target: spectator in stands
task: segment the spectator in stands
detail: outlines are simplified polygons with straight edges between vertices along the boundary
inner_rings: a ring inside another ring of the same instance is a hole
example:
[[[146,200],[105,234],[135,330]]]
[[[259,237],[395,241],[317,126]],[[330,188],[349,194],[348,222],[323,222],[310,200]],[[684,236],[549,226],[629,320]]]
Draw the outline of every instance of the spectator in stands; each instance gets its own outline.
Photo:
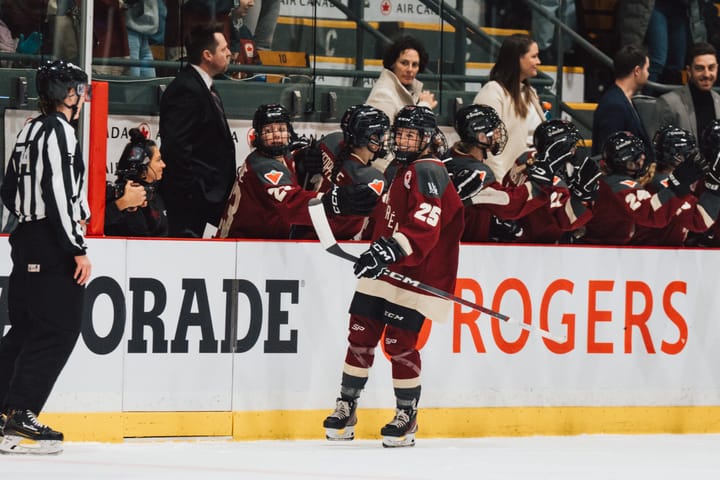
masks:
[[[289,110],[278,104],[264,104],[257,109],[253,117],[254,149],[246,159],[240,170],[224,211],[218,231],[218,238],[251,238],[288,239],[294,225],[312,226],[307,206],[310,199],[321,198],[328,215],[369,215],[381,196],[366,184],[358,185],[334,186],[324,194],[307,190],[299,183],[295,164],[290,148],[297,138],[291,123]]]
[[[257,47],[262,50],[271,50],[275,29],[277,24],[281,6],[281,0],[256,0],[255,7],[251,8],[246,20],[246,24],[254,36]]]
[[[365,103],[380,109],[393,121],[398,111],[409,105],[419,105],[428,107],[432,109],[437,105],[434,94],[427,90],[423,90],[423,83],[416,79],[416,75],[423,72],[427,66],[429,58],[428,54],[421,42],[413,37],[409,36],[403,36],[392,43],[386,50],[383,57],[383,69],[378,79],[375,83]],[[387,167],[387,160],[377,159],[375,166],[382,171]]]
[[[643,154],[652,160],[650,139],[644,126],[632,101],[632,97],[637,93],[647,84],[649,73],[649,61],[645,48],[634,45],[626,45],[617,52],[614,58],[614,70],[615,82],[609,87],[601,98],[593,117],[592,155],[600,153],[608,138],[614,133],[620,131],[627,131],[640,138],[645,144],[646,148]]]
[[[249,11],[253,10],[254,4],[254,0],[236,0],[237,4],[231,12],[232,22],[232,26],[230,40],[230,49],[232,53],[232,58],[231,63],[236,64],[261,64],[260,58],[257,53],[256,44],[252,33],[246,24],[244,20],[247,16]],[[235,72],[230,76],[234,79],[240,79],[249,77],[248,73],[240,72]]]
[[[226,119],[221,99],[213,84],[213,77],[224,74],[229,64],[230,52],[220,24],[198,25],[189,34],[186,45],[190,63],[183,68],[169,85],[162,96],[160,104],[160,120],[161,154],[167,166],[160,190],[167,207],[170,236],[182,236],[211,236],[218,224],[235,176],[235,144]]]
[[[550,64],[555,64],[557,60],[557,55],[555,43],[555,25],[542,15],[534,10],[532,11],[532,23],[531,30],[533,39],[537,42],[541,59]],[[561,4],[561,0],[538,0],[538,4],[544,8],[548,13],[557,18],[573,30],[577,30],[577,21],[575,0],[566,0]],[[566,53],[572,50],[572,41],[569,35],[564,34],[563,37],[563,49]]]
[[[2,19],[9,29],[13,38],[18,39],[17,49],[19,53],[37,54],[41,49],[40,45],[44,39],[43,50],[48,49],[47,44],[51,39],[44,37],[42,33],[45,28],[47,15],[48,0],[1,0],[0,4],[2,8]],[[29,44],[25,49],[19,45],[32,38],[32,49]]]
[[[131,59],[150,61],[154,60],[153,54],[150,48],[150,37],[158,32],[159,24],[159,0],[135,0],[131,2],[127,2],[128,8],[126,11],[126,22],[128,34],[129,55]],[[129,67],[128,74],[134,77],[153,77],[156,75],[154,67],[144,66],[142,67]]]
[[[506,126],[508,133],[508,142],[504,150],[497,155],[489,154],[486,162],[494,172],[496,178],[502,179],[520,155],[527,151],[532,143],[533,132],[544,119],[544,115],[536,90],[530,86],[529,79],[537,75],[537,67],[540,63],[538,44],[527,35],[521,34],[513,34],[506,38],[502,44],[495,64],[490,71],[489,82],[482,87],[472,103],[489,105],[495,109]]]
[[[234,0],[166,0],[167,14],[165,26],[165,54],[166,60],[178,60],[190,54],[184,51],[183,44],[189,33],[197,26],[217,23],[222,25],[222,32],[226,39],[231,36],[231,18],[229,14],[234,6]]]
[[[94,0],[93,47],[93,57],[100,58],[129,58],[128,35],[123,7],[120,0]],[[93,73],[119,76],[125,72],[125,68],[121,66],[99,65],[93,65]]]
[[[618,3],[617,21],[616,26],[619,33],[620,45],[646,45],[650,61],[649,78],[652,82],[680,83],[680,73],[684,67],[686,50],[689,42],[706,41],[706,30],[697,0],[624,0]]]
[[[688,64],[686,68],[688,82],[683,87],[665,94],[658,98],[656,105],[659,125],[672,125],[689,131],[697,140],[700,133],[714,120],[720,118],[720,95],[712,89],[717,77],[718,63],[715,49],[710,43],[700,42],[693,45],[690,49],[687,56]]]
[[[168,225],[164,202],[156,190],[157,182],[161,180],[165,166],[158,147],[154,141],[147,139],[139,129],[134,128],[129,131],[130,141],[123,151],[117,166],[117,183],[108,185],[107,191],[105,215],[105,234],[120,236],[148,236],[163,237],[168,235]]]

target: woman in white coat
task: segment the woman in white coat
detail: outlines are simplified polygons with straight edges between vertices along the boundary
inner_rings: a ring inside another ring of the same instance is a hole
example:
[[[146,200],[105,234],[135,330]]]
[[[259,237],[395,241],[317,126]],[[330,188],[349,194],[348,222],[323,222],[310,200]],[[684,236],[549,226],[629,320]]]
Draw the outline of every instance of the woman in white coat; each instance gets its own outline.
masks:
[[[538,45],[526,34],[513,34],[506,38],[501,46],[496,63],[491,70],[489,76],[490,81],[482,87],[474,99],[474,103],[489,105],[495,109],[506,126],[508,134],[508,143],[500,155],[489,155],[485,162],[492,168],[496,178],[502,179],[512,166],[517,158],[530,148],[535,128],[545,119],[538,95],[534,88],[530,86],[529,79],[537,75],[537,67],[540,63]]]
[[[367,99],[366,103],[382,110],[393,123],[398,111],[409,105],[419,105],[428,107],[432,109],[437,105],[434,94],[427,90],[423,90],[423,83],[416,79],[416,75],[424,71],[427,65],[429,57],[427,52],[421,42],[410,36],[403,36],[392,43],[385,52],[383,58],[383,69],[380,76],[374,85]],[[384,172],[388,159],[377,159],[374,166]]]

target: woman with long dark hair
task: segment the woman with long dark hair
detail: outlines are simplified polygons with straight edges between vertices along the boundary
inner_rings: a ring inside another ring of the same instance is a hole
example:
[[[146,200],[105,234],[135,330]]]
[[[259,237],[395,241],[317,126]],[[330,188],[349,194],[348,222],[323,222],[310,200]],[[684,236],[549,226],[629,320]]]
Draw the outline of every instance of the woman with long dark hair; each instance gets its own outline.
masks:
[[[537,75],[537,67],[540,63],[538,45],[526,34],[512,34],[501,45],[497,60],[490,72],[490,81],[482,87],[474,99],[474,103],[489,105],[495,109],[506,126],[508,133],[508,143],[501,154],[488,156],[486,162],[492,169],[496,177],[502,179],[518,157],[528,149],[532,142],[532,136],[535,129],[544,119],[544,115],[537,92],[530,86],[529,79]]]

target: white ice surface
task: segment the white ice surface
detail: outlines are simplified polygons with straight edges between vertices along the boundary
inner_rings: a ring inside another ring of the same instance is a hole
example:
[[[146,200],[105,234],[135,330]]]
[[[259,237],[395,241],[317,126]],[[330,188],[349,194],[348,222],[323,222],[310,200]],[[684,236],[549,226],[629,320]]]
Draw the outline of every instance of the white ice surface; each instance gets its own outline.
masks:
[[[62,455],[45,457],[10,455],[0,455],[0,478],[10,480],[142,480],[289,479],[348,480],[369,479],[392,480],[453,480],[457,479],[510,480],[524,479],[573,480],[601,479],[606,480],[689,480],[720,479],[720,435],[644,435],[640,436],[595,435],[591,436],[457,439],[418,439],[415,448],[383,449],[379,441],[360,440],[338,443],[319,441],[285,441],[239,442],[212,440],[186,441],[131,441],[121,444],[77,443],[67,442]]]

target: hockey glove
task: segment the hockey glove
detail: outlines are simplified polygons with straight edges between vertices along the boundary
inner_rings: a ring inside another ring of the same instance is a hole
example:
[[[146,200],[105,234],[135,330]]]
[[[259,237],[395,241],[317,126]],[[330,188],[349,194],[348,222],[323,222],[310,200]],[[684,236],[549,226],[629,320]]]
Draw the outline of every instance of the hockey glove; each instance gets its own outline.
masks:
[[[693,159],[688,158],[673,169],[673,170],[668,176],[668,186],[677,196],[681,197],[687,195],[690,191],[691,185],[702,177],[702,171]]]
[[[488,235],[491,241],[503,243],[510,243],[519,241],[523,235],[524,231],[521,225],[515,221],[502,219],[495,216],[493,216],[490,223]]]
[[[367,185],[363,184],[355,184],[342,186],[333,185],[332,189],[327,192],[322,196],[322,200],[325,210],[328,215],[369,215],[372,211],[377,203],[379,197],[377,193]]]
[[[465,203],[471,203],[470,199],[482,190],[486,176],[484,171],[473,169],[463,169],[451,175],[451,178],[461,200]]]
[[[379,277],[385,272],[388,265],[396,262],[407,255],[406,254],[396,240],[391,237],[388,239],[382,237],[371,243],[369,249],[362,253],[354,266],[354,273],[358,278],[365,277],[375,279]]]
[[[317,174],[321,174],[323,170],[323,154],[322,150],[314,140],[310,145],[299,150],[294,154],[294,158],[296,167],[297,174],[299,179],[310,178]]]
[[[599,179],[602,174],[596,162],[591,157],[586,157],[579,165],[575,166],[573,173],[568,183],[571,194],[575,197],[584,202],[590,202],[596,200],[599,189]]]
[[[536,160],[528,163],[526,168],[526,172],[530,180],[539,186],[549,186],[553,184],[555,174],[550,163],[540,160]]]

